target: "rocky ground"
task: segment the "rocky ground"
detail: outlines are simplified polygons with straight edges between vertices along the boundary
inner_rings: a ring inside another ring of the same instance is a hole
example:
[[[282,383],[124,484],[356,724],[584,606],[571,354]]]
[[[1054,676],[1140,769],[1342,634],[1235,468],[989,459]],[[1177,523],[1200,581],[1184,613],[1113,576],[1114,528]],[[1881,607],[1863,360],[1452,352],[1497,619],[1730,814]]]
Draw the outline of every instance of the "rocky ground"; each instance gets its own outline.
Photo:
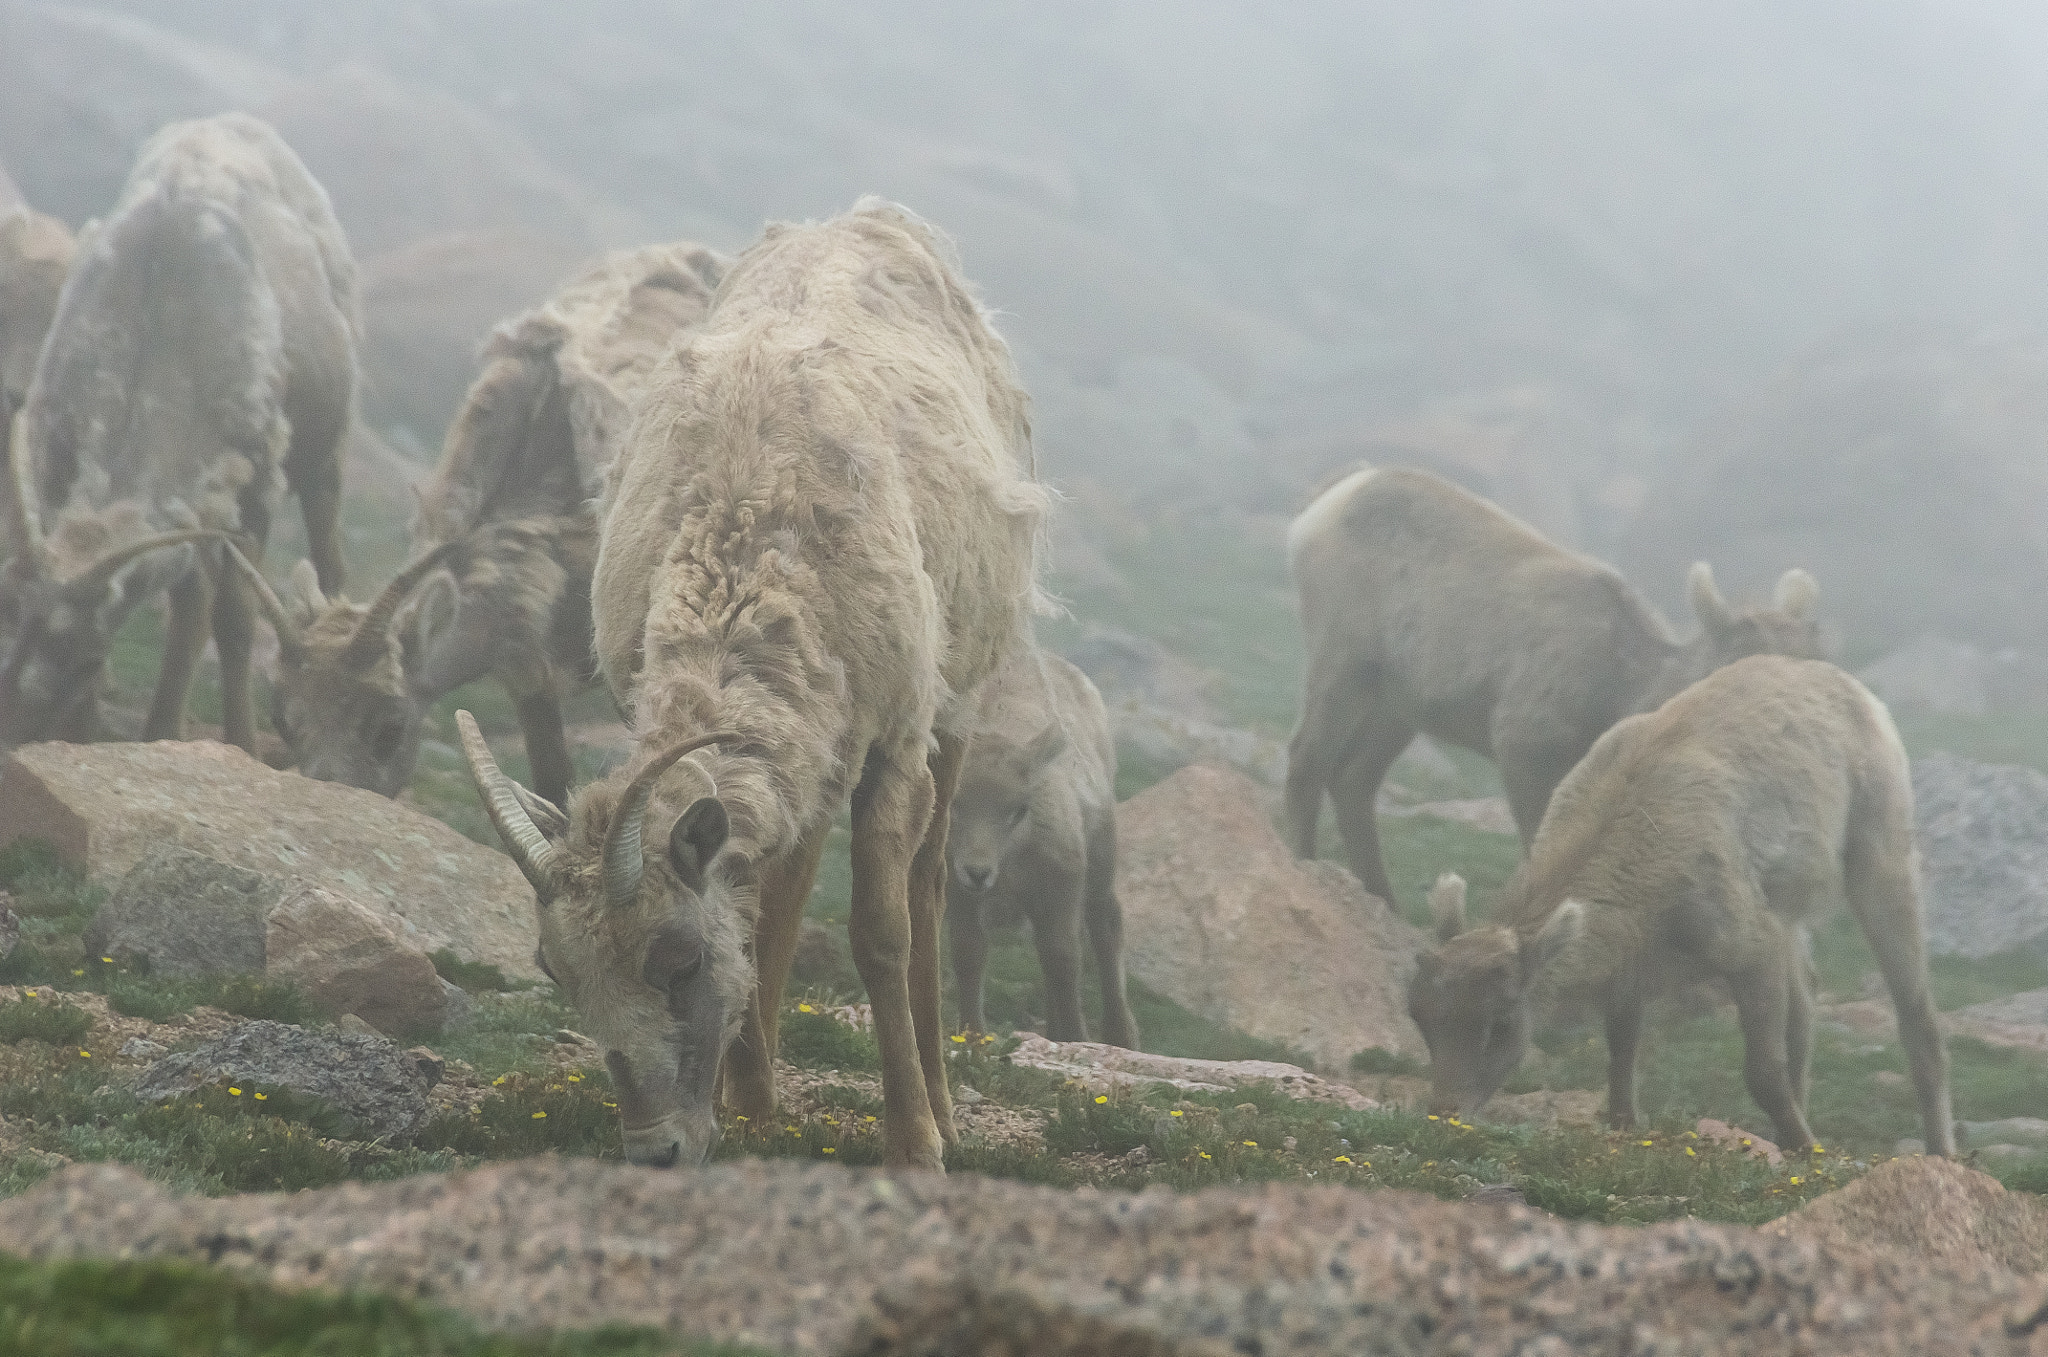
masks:
[[[896,1175],[748,1161],[677,1173],[546,1159],[391,1184],[213,1200],[178,1199],[124,1168],[79,1167],[0,1207],[0,1239],[34,1257],[98,1254],[214,1261],[288,1286],[369,1287],[434,1300],[501,1327],[632,1322],[797,1354],[1648,1353],[2014,1353],[2048,1351],[2044,1293],[2012,1269],[2048,1261],[2042,1211],[1953,1164],[1902,1160],[1766,1232],[1686,1222],[1629,1230],[1570,1225],[1524,1207],[1447,1204],[1414,1194],[1285,1186],[1221,1189],[1195,1194],[1066,1192],[967,1176]],[[1930,1254],[1920,1222],[1939,1204],[1948,1246]]]

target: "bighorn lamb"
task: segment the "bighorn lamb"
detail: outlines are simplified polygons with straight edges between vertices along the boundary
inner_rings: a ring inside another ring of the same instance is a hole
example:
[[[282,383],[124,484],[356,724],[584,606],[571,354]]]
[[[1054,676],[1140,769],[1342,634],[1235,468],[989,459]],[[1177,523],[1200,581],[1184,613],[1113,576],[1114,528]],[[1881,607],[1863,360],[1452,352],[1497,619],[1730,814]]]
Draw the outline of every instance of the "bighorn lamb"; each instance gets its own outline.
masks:
[[[1494,758],[1525,846],[1533,836],[1553,789],[1605,729],[1632,712],[1649,710],[1722,664],[1755,653],[1819,656],[1815,582],[1804,570],[1789,570],[1779,582],[1774,609],[1737,613],[1723,600],[1705,563],[1694,566],[1688,583],[1701,633],[1682,645],[1645,601],[1611,567],[1560,548],[1495,505],[1425,471],[1363,468],[1344,477],[1317,498],[1288,531],[1289,566],[1298,591],[1309,659],[1301,715],[1290,745],[1285,802],[1295,853],[1313,858],[1323,798],[1329,794],[1353,870],[1367,890],[1392,904],[1374,808],[1386,772],[1419,730]]]
[[[1674,982],[1706,975],[1727,980],[1740,1013],[1748,1090],[1789,1147],[1814,1143],[1805,1115],[1812,1006],[1807,929],[1845,901],[1872,946],[1893,1000],[1931,1152],[1954,1153],[1946,1054],[1927,985],[1908,761],[1886,708],[1855,679],[1825,663],[1761,655],[1730,664],[1651,713],[1630,717],[1608,732],[1560,785],[1524,862],[1497,905],[1494,925],[1465,928],[1461,890],[1438,893],[1440,950],[1419,957],[1408,1005],[1430,1048],[1437,1108],[1474,1113],[1521,1061],[1529,1041],[1533,996],[1591,996],[1604,1012],[1609,1053],[1610,1118],[1624,1128],[1635,1121],[1634,1066],[1645,1002]]]
[[[821,849],[837,808],[852,797],[852,942],[882,1051],[887,1162],[938,1169],[953,1130],[940,1027],[939,944],[947,819],[980,684],[1027,632],[1044,495],[1032,472],[1026,404],[1008,352],[963,282],[945,240],[906,210],[871,198],[824,225],[774,226],[732,266],[701,331],[674,354],[612,470],[592,593],[599,666],[642,741],[634,764],[577,793],[567,818],[501,775],[466,717],[465,748],[498,830],[540,896],[541,956],[608,1052],[633,1161],[697,1163],[717,1141],[713,1074],[721,1067],[726,1102],[760,1126],[772,1112],[777,1009]],[[662,849],[642,859],[643,825],[652,820]]]
[[[179,738],[192,672],[210,631],[220,653],[226,738],[253,751],[255,731],[248,676],[254,619],[242,580],[226,568],[224,533],[249,543],[259,555],[284,481],[298,494],[322,587],[338,588],[343,572],[336,539],[341,441],[352,414],[358,325],[353,262],[324,192],[274,131],[251,116],[231,114],[169,125],[147,142],[110,217],[92,232],[64,288],[10,449],[14,548],[6,590],[11,634],[0,669],[0,743],[47,738],[89,739],[97,732],[97,685],[114,632],[138,603],[167,588],[172,615],[145,736]]]
[[[1128,1002],[1122,957],[1123,917],[1116,891],[1115,750],[1102,697],[1084,673],[1066,660],[1021,645],[982,689],[978,721],[952,805],[947,841],[950,940],[962,1023],[969,1031],[986,1031],[983,994],[988,924],[1028,918],[1047,987],[1047,1034],[1057,1041],[1087,1040],[1081,992],[1081,926],[1086,921],[1103,995],[1103,1040],[1133,1050],[1139,1042]]]
[[[367,608],[324,596],[309,570],[298,568],[274,621],[283,641],[272,719],[307,775],[396,795],[412,780],[424,714],[441,695],[488,674],[509,689],[522,724],[535,790],[550,801],[564,801],[573,772],[560,709],[564,686],[593,678],[589,592],[597,550],[595,499],[641,395],[671,346],[702,321],[727,261],[686,241],[615,252],[596,260],[543,305],[498,327],[485,350],[485,366],[451,428],[440,463],[422,487],[413,533],[414,557]]]

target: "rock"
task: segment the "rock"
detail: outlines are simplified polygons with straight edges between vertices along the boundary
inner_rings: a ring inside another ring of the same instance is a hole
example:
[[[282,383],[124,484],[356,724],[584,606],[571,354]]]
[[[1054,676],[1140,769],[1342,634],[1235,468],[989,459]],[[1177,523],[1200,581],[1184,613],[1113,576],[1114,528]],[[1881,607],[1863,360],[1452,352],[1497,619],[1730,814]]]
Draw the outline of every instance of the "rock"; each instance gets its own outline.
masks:
[[[1054,1042],[1036,1033],[1019,1033],[1023,1041],[1007,1058],[1012,1064],[1059,1074],[1091,1092],[1103,1092],[1117,1086],[1166,1085],[1188,1091],[1227,1092],[1250,1084],[1269,1084],[1296,1099],[1333,1103],[1354,1110],[1370,1110],[1380,1105],[1352,1088],[1323,1079],[1292,1064],[1257,1060],[1217,1061],[1148,1054],[1093,1042]]]
[[[1954,1011],[1952,1017],[2015,1027],[2048,1027],[2048,989],[2036,989],[1978,1003]]]
[[[358,1035],[382,1038],[384,1034],[353,1013],[346,1013],[335,1019],[332,1025],[335,1031],[347,1035]]]
[[[439,1033],[447,1028],[451,991],[460,996],[466,1017],[467,996],[441,979],[429,958],[405,945],[383,915],[319,886],[296,881],[264,921],[266,973],[297,985],[323,1017],[353,1013],[381,1033],[394,1037],[416,1033]]]
[[[2048,1269],[2048,1206],[2030,1193],[2011,1193],[1993,1178],[1953,1161],[1925,1156],[1887,1161],[1838,1191],[1821,1196],[1790,1215],[1763,1227],[1763,1233],[1805,1239],[1834,1248],[1891,1247],[1921,1262],[1958,1270],[1979,1268],[2029,1274]]]
[[[1927,933],[1931,952],[1981,958],[2013,947],[2048,947],[2048,776],[2028,768],[1981,764],[1939,752],[1914,761],[1913,778]]]
[[[1430,816],[1463,824],[1483,832],[1515,836],[1518,831],[1507,801],[1502,797],[1483,798],[1437,801],[1405,806],[1384,803],[1379,806],[1379,814],[1398,816]]]
[[[1278,788],[1285,782],[1286,750],[1280,742],[1247,730],[1193,718],[1126,698],[1108,704],[1111,728],[1121,759],[1145,768],[1173,770],[1195,763],[1213,763],[1232,767],[1269,788]]]
[[[1405,985],[1424,935],[1363,890],[1349,872],[1330,863],[1296,862],[1257,805],[1258,789],[1245,774],[1191,765],[1118,807],[1119,848],[1118,887],[1124,910],[1126,967],[1137,980],[1213,1021],[1307,1054],[1320,1070],[1344,1072],[1356,1052],[1370,1047],[1421,1057],[1426,1046],[1405,1011]]]
[[[475,1001],[465,990],[437,975],[444,1001],[440,1029],[440,1034],[449,1035],[465,1031],[474,1024],[476,1009]]]
[[[425,954],[446,946],[463,960],[493,963],[509,976],[537,979],[535,914],[531,889],[509,859],[404,805],[365,791],[266,768],[234,747],[208,742],[141,744],[34,744],[15,749],[0,766],[0,845],[19,837],[41,837],[100,882],[118,877],[154,847],[182,847],[273,878],[302,877],[385,918],[408,946]]]
[[[167,1054],[167,1048],[154,1041],[139,1036],[129,1038],[119,1049],[118,1054],[126,1058],[148,1060],[152,1060]]]
[[[1988,653],[1975,646],[1928,634],[1894,651],[1858,673],[1857,677],[1894,710],[1973,715],[2039,707],[2048,699],[2048,663],[2011,649]]]
[[[1997,1143],[2016,1144],[2034,1147],[2048,1147],[2048,1119],[2029,1117],[2012,1117],[1990,1121],[1964,1121],[1960,1123],[1959,1143],[1974,1147],[1988,1147]]]
[[[162,1058],[148,1067],[134,1085],[134,1095],[142,1101],[162,1101],[214,1082],[282,1088],[320,1098],[351,1121],[362,1138],[381,1137],[402,1140],[427,1119],[429,1083],[416,1060],[383,1036],[309,1031],[274,1021],[248,1021],[191,1051]]]
[[[125,873],[87,927],[82,940],[89,955],[107,955],[125,963],[141,962],[152,975],[179,977],[264,972],[266,956],[265,918],[285,889],[279,879],[185,849],[154,848]]]
[[[1695,1133],[1703,1140],[1725,1147],[1739,1148],[1754,1158],[1761,1158],[1774,1165],[1783,1162],[1783,1153],[1774,1142],[1716,1119],[1702,1118],[1696,1123]]]

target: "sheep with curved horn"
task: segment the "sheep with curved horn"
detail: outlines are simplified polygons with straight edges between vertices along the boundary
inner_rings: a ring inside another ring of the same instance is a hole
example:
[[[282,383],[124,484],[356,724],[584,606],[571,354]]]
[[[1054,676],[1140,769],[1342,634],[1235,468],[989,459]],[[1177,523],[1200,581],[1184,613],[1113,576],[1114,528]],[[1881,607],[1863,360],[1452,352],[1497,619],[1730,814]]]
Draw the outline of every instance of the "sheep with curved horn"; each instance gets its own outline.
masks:
[[[643,741],[640,761],[576,792],[541,886],[541,960],[606,1052],[632,1162],[698,1164],[718,1140],[714,1094],[758,1124],[773,1114],[777,1015],[803,908],[838,809],[852,805],[852,951],[873,1005],[882,1065],[886,1161],[937,1170],[954,1132],[938,1001],[947,822],[981,683],[1027,638],[1045,493],[1033,477],[1025,399],[1005,347],[964,282],[944,237],[900,207],[868,199],[823,225],[775,226],[731,268],[700,334],[672,352],[610,475],[591,604],[601,671]],[[492,764],[471,763],[508,846],[532,859],[532,821],[496,791]]]
[[[450,429],[440,463],[421,488],[412,539],[416,561],[438,546],[450,549],[445,570],[407,571],[368,608],[324,594],[298,574],[285,600],[309,644],[281,666],[273,696],[273,723],[292,747],[302,772],[395,796],[411,781],[425,714],[440,697],[464,683],[491,676],[511,693],[539,794],[557,803],[566,800],[572,769],[560,706],[566,687],[592,678],[588,588],[597,550],[593,497],[643,390],[669,347],[702,321],[726,262],[701,246],[680,242],[606,254],[561,288],[546,304],[499,327],[486,348],[485,366]]]
[[[113,633],[140,602],[167,592],[171,617],[143,736],[149,739],[183,738],[191,679],[210,635],[219,657],[226,738],[254,753],[255,721],[250,678],[255,599],[224,548],[171,552],[179,531],[239,537],[258,558],[282,488],[297,492],[321,583],[338,590],[343,576],[337,537],[341,443],[353,413],[358,331],[354,265],[325,193],[271,127],[245,114],[168,125],[145,144],[119,199],[66,281],[8,450],[17,565],[6,573],[0,609],[13,633],[0,686],[0,742],[96,737],[98,691]]]

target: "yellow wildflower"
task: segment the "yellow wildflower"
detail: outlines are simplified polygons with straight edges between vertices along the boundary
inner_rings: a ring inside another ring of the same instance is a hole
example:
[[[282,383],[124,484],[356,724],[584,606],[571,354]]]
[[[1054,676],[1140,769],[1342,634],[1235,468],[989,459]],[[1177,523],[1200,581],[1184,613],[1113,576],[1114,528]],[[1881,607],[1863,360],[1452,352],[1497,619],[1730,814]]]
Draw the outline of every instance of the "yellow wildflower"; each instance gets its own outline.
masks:
[[[267,1100],[267,1094],[258,1091],[254,1095],[255,1100],[260,1101]]]
[[[1241,1143],[1246,1147],[1255,1148],[1257,1147],[1257,1142],[1253,1140],[1246,1140]]]
[[[1205,1151],[1198,1151],[1199,1157],[1204,1160],[1208,1160],[1211,1159],[1210,1154]]]
[[[1107,1095],[1099,1095],[1094,1099],[1095,1103],[1099,1105],[1106,1104],[1109,1100]]]
[[[1353,1161],[1348,1156],[1341,1155],[1334,1158],[1332,1162],[1338,1164],[1351,1164]]]
[[[241,1097],[242,1090],[238,1087],[230,1086],[228,1090],[231,1096]]]
[[[580,1082],[581,1078],[580,1074],[571,1073],[566,1076],[567,1082]]]
[[[113,960],[110,956],[102,956],[99,960],[103,963],[112,964]]]
[[[1795,1175],[1790,1178],[1791,1185],[1796,1186],[1800,1185],[1802,1181],[1801,1177]]]
[[[33,989],[28,989],[24,991],[25,997],[32,998],[37,997],[37,992]]]
[[[798,1006],[798,1011],[804,1013],[812,1013],[815,1011],[811,1005],[807,1003],[800,1003]]]
[[[1432,1121],[1438,1121],[1440,1118],[1435,1114],[1428,1114],[1427,1120]]]
[[[828,1147],[822,1147],[822,1153],[827,1154],[837,1153],[834,1147],[826,1146]]]
[[[81,1058],[91,1058],[91,1052],[88,1050],[80,1049],[78,1053]]]
[[[1639,1142],[1639,1144],[1644,1147],[1651,1147],[1654,1145],[1654,1141],[1650,1139],[1645,1139]]]
[[[1183,1117],[1185,1113],[1181,1110],[1176,1109],[1169,1112],[1170,1117]]]
[[[966,1036],[962,1034],[955,1034],[950,1038],[953,1043],[964,1045],[967,1040]]]
[[[546,1119],[547,1113],[543,1110],[538,1110],[531,1114],[531,1119]]]
[[[1693,1148],[1689,1146],[1685,1148],[1685,1154],[1689,1157],[1697,1157],[1696,1152]]]

